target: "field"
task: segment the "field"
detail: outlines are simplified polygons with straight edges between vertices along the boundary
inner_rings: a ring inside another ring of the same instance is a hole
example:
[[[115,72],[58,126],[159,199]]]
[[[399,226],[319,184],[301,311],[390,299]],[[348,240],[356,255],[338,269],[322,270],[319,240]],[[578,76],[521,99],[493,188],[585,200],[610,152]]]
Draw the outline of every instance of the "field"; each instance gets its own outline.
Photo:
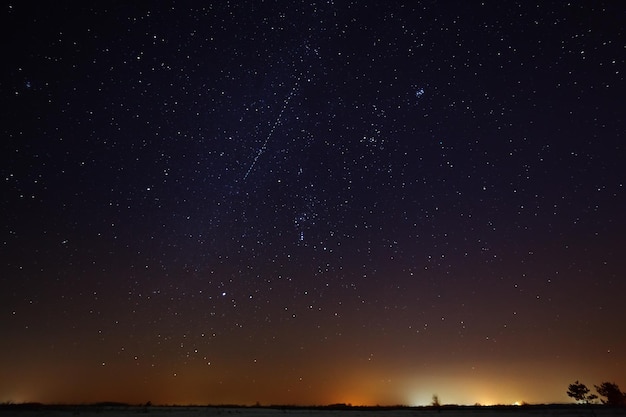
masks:
[[[31,405],[5,405],[0,408],[0,417],[72,417],[76,416],[87,417],[137,417],[144,415],[151,417],[427,417],[431,416],[456,417],[492,417],[499,416],[520,417],[569,416],[573,417],[584,416],[609,417],[626,416],[626,409],[596,406],[592,409],[588,407],[565,405],[519,406],[467,407],[445,406],[438,409],[426,407],[353,407],[342,409],[327,407],[312,408],[296,407],[235,407],[193,406],[153,406],[149,407],[135,406],[53,406]]]

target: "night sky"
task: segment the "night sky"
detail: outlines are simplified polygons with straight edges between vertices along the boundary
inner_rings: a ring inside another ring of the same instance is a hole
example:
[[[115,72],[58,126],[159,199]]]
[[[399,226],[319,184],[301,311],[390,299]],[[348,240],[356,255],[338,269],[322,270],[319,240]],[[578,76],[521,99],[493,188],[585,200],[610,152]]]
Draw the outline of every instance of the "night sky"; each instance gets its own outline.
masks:
[[[568,402],[567,385],[578,379],[590,387],[608,380],[626,388],[626,221],[625,4],[621,1],[241,1],[203,2],[101,1],[4,3],[1,10],[2,50],[1,80],[0,401],[62,403],[109,401],[164,404],[428,404],[435,393],[443,404]]]

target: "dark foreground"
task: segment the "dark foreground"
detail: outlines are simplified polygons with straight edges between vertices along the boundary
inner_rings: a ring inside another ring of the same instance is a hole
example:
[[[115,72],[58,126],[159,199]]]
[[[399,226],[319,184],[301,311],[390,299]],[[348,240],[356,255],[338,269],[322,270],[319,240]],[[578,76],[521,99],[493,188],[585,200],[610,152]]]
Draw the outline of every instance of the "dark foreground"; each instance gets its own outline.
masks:
[[[87,417],[138,417],[144,415],[148,417],[423,417],[433,416],[452,417],[490,417],[499,416],[522,417],[564,416],[579,417],[607,417],[626,416],[626,409],[601,406],[553,405],[467,407],[461,406],[444,406],[438,409],[431,407],[259,407],[175,406],[143,406],[109,405],[57,406],[33,404],[0,405],[0,417],[72,417],[76,416]]]

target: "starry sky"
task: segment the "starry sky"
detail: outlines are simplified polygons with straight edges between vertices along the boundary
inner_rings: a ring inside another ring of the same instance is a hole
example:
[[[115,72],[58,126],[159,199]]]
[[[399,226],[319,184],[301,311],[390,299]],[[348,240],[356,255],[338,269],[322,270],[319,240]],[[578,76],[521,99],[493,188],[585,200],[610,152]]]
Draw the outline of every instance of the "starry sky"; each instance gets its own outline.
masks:
[[[428,404],[435,393],[443,404],[568,402],[566,387],[577,379],[590,386],[609,380],[626,387],[625,282],[626,219],[624,83],[626,9],[622,1],[223,1],[13,2],[2,5],[0,268],[0,401],[62,403],[109,401],[164,404]]]

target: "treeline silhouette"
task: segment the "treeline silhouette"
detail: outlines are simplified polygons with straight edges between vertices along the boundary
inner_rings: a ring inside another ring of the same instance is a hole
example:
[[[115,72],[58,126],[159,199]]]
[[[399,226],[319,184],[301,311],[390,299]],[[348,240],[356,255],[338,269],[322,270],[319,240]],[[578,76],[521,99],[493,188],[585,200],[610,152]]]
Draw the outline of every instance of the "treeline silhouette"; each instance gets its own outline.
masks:
[[[316,410],[376,410],[380,411],[421,408],[433,408],[439,410],[443,408],[450,409],[473,409],[487,407],[493,409],[509,409],[518,405],[499,405],[483,406],[478,403],[472,406],[452,404],[440,404],[438,395],[434,395],[432,403],[428,406],[382,405],[369,406],[340,403],[325,405],[311,405],[307,406],[276,404],[262,405],[257,402],[254,406],[233,404],[207,405],[160,405],[156,407],[198,407],[230,409],[243,408],[258,408],[282,410],[282,411],[303,409]],[[597,394],[592,393],[586,385],[577,380],[568,386],[567,395],[572,398],[579,404],[591,406],[605,405],[615,407],[626,407],[626,392],[622,392],[617,384],[613,382],[603,382],[599,385],[594,385]],[[149,401],[143,404],[133,404],[108,401],[81,405],[73,404],[44,404],[36,402],[17,403],[9,402],[0,403],[0,409],[41,410],[65,409],[78,407],[83,409],[96,408],[141,408],[146,412],[154,405]],[[539,407],[564,406],[564,404],[539,404],[533,405],[523,402],[521,407]],[[600,405],[596,400],[600,399]]]
[[[610,406],[626,406],[626,393],[621,391],[618,385],[613,382],[604,382],[599,385],[594,385],[598,395],[591,393],[590,389],[585,384],[581,383],[578,380],[568,386],[567,395],[582,404],[593,404],[599,397],[605,397],[600,399],[601,403]]]

